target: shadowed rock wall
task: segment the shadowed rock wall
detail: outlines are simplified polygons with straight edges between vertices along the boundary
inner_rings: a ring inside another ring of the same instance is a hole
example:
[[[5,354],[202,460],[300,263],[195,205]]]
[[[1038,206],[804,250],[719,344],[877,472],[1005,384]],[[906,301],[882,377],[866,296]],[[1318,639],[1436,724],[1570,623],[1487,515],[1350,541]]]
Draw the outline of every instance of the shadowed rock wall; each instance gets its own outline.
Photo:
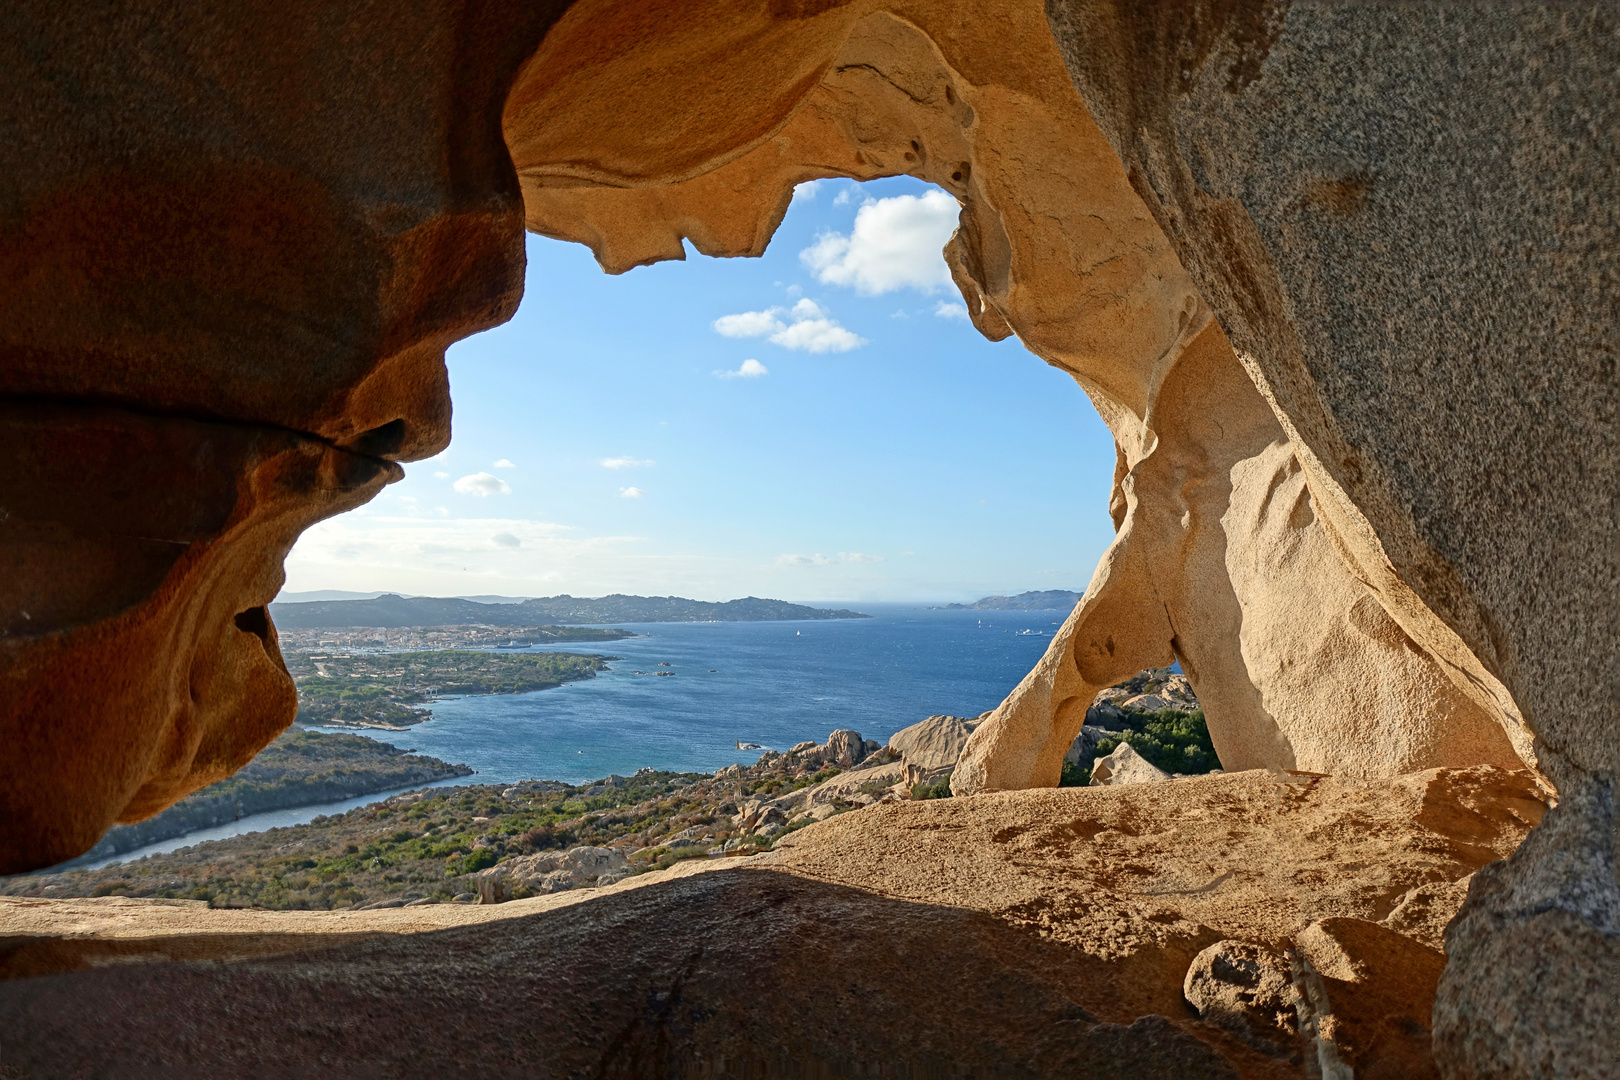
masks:
[[[1477,882],[1453,931],[1435,1024],[1443,1063],[1454,1076],[1611,1075],[1620,906],[1615,880],[1613,788],[1620,752],[1616,491],[1620,491],[1616,308],[1620,287],[1620,234],[1615,209],[1620,23],[1612,6],[1332,4],[1047,2],[1055,34],[1080,92],[1285,429],[1345,561],[1400,625],[1482,707],[1521,721],[1534,743],[1527,754],[1563,797],[1532,843]]]
[[[565,3],[453,0],[333,5],[306,0],[214,6],[133,1],[62,4],[22,0],[0,16],[0,365],[0,727],[6,778],[0,785],[0,873],[50,864],[81,852],[116,820],[137,820],[240,767],[292,719],[295,698],[264,607],[281,586],[281,558],[308,524],[364,502],[401,473],[393,462],[434,454],[449,441],[450,404],[442,351],[453,340],[506,319],[515,308],[523,280],[522,202],[498,124],[509,81]]]

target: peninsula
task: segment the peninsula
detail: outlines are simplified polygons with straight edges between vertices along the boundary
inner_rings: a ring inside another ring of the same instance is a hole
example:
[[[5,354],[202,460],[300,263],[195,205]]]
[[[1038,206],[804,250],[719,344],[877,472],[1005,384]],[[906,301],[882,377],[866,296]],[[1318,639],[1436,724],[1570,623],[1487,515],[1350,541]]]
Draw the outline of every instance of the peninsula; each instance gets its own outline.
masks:
[[[521,652],[517,653],[449,649],[417,652],[379,653],[288,652],[284,659],[298,689],[299,703],[296,724],[398,730],[430,718],[425,704],[439,697],[481,694],[514,694],[554,688],[567,682],[594,677],[612,657],[590,654]]]
[[[1071,610],[1081,597],[1081,593],[1065,590],[1045,590],[1041,591],[1029,591],[1012,596],[996,595],[983,598],[971,604],[952,603],[938,606],[933,610]]]

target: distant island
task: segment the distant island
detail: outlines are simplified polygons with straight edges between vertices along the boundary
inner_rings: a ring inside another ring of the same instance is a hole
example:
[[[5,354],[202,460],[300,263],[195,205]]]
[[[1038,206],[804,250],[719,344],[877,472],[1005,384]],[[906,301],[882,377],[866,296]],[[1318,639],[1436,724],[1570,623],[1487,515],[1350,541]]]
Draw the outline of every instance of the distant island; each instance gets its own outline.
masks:
[[[1049,610],[1072,609],[1083,594],[1065,590],[1026,591],[1014,596],[995,595],[983,598],[971,604],[954,603],[930,608],[930,610]]]
[[[646,597],[615,594],[595,599],[577,598],[566,595],[530,599],[517,603],[484,603],[459,598],[405,597],[389,594],[372,599],[271,603],[271,613],[278,627],[297,629],[357,627],[389,628],[464,625],[527,626],[547,622],[598,624],[629,622],[722,622],[789,621],[870,618],[856,611],[820,609],[775,600],[750,597],[723,602],[706,602],[676,597]]]

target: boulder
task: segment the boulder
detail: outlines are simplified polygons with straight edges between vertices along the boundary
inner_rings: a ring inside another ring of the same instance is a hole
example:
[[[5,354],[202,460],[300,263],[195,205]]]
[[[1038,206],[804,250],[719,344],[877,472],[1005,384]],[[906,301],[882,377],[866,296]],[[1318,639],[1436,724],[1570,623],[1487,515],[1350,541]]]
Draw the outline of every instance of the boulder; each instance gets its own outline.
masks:
[[[1089,757],[1094,758],[1094,752],[1101,741],[1106,738],[1117,738],[1124,732],[1120,729],[1092,725],[1089,713],[1087,722],[1076,736],[1063,759],[1065,763],[1077,764]]]
[[[1295,1032],[1294,995],[1288,959],[1262,944],[1224,939],[1204,949],[1193,960],[1184,977],[1183,996],[1204,1021],[1223,1028],[1261,1049],[1275,1050],[1281,1035]]]
[[[528,896],[609,884],[629,874],[629,864],[626,855],[617,848],[579,846],[560,852],[547,852],[515,857],[475,875],[479,902],[485,904],[499,903]]]
[[[898,754],[904,764],[925,770],[948,769],[954,767],[970,735],[979,722],[978,718],[967,719],[946,715],[936,715],[902,729],[890,737],[888,746]]]
[[[1099,758],[1094,762],[1091,777],[1091,784],[1105,786],[1115,786],[1156,782],[1168,780],[1170,776],[1142,757],[1127,743],[1122,742],[1108,755]]]
[[[1378,782],[1241,773],[1142,786],[1032,790],[919,802],[892,800],[797,831],[764,857],[691,860],[619,887],[533,899],[519,909],[450,905],[364,912],[218,910],[168,901],[3,899],[0,928],[12,940],[12,970],[39,976],[0,981],[0,1037],[10,1069],[29,1077],[196,1072],[201,1061],[216,1075],[307,1076],[312,1061],[330,1076],[598,1075],[623,1076],[871,1075],[872,1070],[942,1076],[1285,1080],[1310,1075],[1304,1039],[1269,1025],[1260,1046],[1182,1005],[1189,971],[1212,942],[1265,943],[1279,953],[1316,922],[1348,957],[1355,983],[1320,975],[1340,1044],[1367,1049],[1344,1060],[1362,1080],[1433,1077],[1432,1058],[1395,1072],[1379,1047],[1415,1018],[1406,1047],[1427,1048],[1410,1002],[1433,989],[1435,964],[1381,966],[1380,952],[1407,957],[1332,919],[1368,922],[1381,916],[1391,897],[1433,882],[1456,882],[1517,844],[1529,825],[1518,815],[1535,790],[1524,775],[1488,768]],[[1223,973],[1197,1000],[1269,1008],[1275,982]],[[1381,992],[1381,969],[1408,1003],[1381,1015],[1362,994]],[[455,1024],[423,1024],[423,1016],[455,1016]]]

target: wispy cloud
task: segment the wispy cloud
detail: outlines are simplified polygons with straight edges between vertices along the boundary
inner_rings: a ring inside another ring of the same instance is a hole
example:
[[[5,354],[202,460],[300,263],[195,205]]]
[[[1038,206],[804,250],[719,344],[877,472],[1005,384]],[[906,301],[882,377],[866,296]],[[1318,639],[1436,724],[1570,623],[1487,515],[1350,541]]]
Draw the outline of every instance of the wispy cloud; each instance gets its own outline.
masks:
[[[713,329],[724,336],[737,338],[766,336],[769,341],[782,347],[817,353],[849,351],[867,343],[864,339],[841,325],[813,300],[802,298],[790,309],[778,307],[723,316],[713,322]]]
[[[450,478],[451,474],[445,471],[435,471],[432,475],[436,478],[441,480]]]
[[[493,463],[493,468],[508,469],[516,468],[515,464],[509,459],[503,458]]]
[[[602,467],[615,470],[629,468],[650,467],[656,465],[655,461],[648,459],[639,459],[632,456],[619,456],[603,459],[599,463]]]
[[[830,565],[833,560],[821,554],[808,555],[800,554],[782,554],[776,560],[777,565],[790,566],[821,566]]]
[[[966,305],[960,301],[951,301],[941,300],[934,309],[934,315],[939,318],[967,320],[970,316]]]
[[[744,359],[737,370],[719,370],[712,372],[715,376],[723,378],[755,378],[768,375],[768,369],[755,358]]]
[[[645,492],[637,487],[629,486],[620,489],[620,497],[624,498],[639,499],[645,496]]]
[[[936,189],[920,196],[904,195],[869,201],[858,210],[851,233],[826,232],[800,254],[800,259],[824,283],[852,287],[864,295],[876,295],[908,287],[931,293],[952,283],[941,250],[956,228],[960,208],[953,196]]]
[[[458,493],[483,497],[498,494],[510,494],[511,488],[505,481],[487,472],[480,472],[462,477],[454,482],[453,487]]]
[[[801,183],[795,186],[792,201],[813,201],[817,196],[825,181],[817,179]]]
[[[838,563],[867,564],[885,562],[884,557],[855,552],[840,552],[834,557],[829,557],[819,553],[811,555],[799,554],[784,554],[777,557],[776,564],[784,566],[809,567],[829,566]]]
[[[522,543],[521,539],[514,534],[508,531],[502,531],[491,536],[491,540],[495,545],[506,548],[516,548],[520,547]]]

